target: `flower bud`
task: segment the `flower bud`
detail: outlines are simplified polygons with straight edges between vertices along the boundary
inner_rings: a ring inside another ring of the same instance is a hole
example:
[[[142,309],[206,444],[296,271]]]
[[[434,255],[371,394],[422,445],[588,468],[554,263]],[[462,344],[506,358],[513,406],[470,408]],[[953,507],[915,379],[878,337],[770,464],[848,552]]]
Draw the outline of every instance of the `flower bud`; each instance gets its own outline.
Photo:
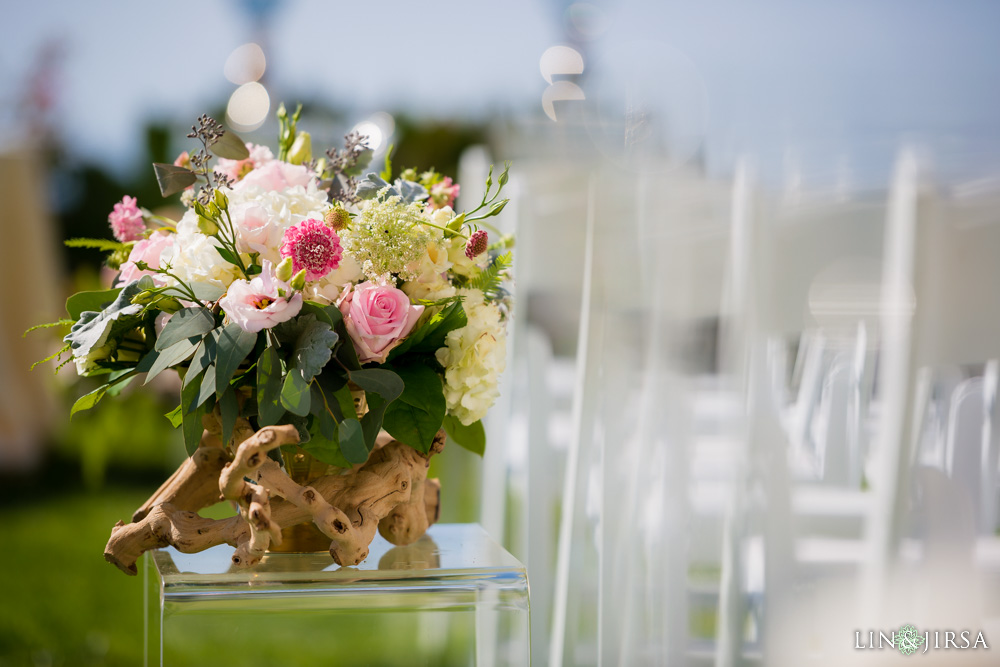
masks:
[[[275,277],[282,282],[287,282],[292,278],[293,272],[293,261],[292,257],[285,257],[275,268]]]
[[[198,228],[201,233],[209,236],[213,236],[217,234],[219,230],[218,224],[215,221],[205,217],[199,216],[198,221]]]
[[[297,135],[288,153],[288,160],[291,164],[300,165],[310,161],[312,157],[311,148],[311,137],[309,133],[301,130]]]
[[[182,305],[179,300],[173,297],[165,297],[156,302],[156,306],[158,309],[166,313],[174,313],[182,309]]]
[[[400,178],[405,181],[416,182],[418,178],[418,176],[415,168],[409,168],[402,171]]]
[[[336,205],[325,214],[325,221],[328,226],[335,231],[339,231],[347,227],[350,222],[350,214],[342,207]]]
[[[112,252],[106,259],[106,264],[113,269],[119,269],[121,265],[128,261],[129,255],[130,257],[131,248],[122,248]]]
[[[509,199],[505,199],[491,205],[487,216],[494,216],[500,214],[509,201]]]
[[[214,203],[219,209],[224,210],[228,208],[229,201],[227,195],[217,188],[214,192]]]
[[[145,305],[151,303],[154,299],[156,295],[154,292],[147,290],[141,292],[132,298],[131,302],[132,304]]]
[[[306,279],[306,269],[302,269],[290,280],[289,286],[294,290],[301,291],[305,287]]]

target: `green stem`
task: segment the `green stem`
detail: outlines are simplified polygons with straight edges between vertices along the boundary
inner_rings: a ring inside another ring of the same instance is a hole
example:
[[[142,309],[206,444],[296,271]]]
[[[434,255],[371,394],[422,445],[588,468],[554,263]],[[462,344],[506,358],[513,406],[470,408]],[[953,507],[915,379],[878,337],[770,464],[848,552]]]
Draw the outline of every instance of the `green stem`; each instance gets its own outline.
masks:
[[[467,240],[469,239],[469,237],[457,231],[453,230],[422,220],[421,220],[419,224],[440,230],[446,233],[463,238]]]

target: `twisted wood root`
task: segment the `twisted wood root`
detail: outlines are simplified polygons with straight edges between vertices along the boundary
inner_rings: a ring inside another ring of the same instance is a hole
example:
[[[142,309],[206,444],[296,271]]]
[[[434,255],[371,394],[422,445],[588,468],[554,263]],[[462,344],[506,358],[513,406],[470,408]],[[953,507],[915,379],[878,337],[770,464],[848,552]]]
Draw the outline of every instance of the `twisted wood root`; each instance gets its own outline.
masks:
[[[222,446],[217,424],[206,418],[202,447],[135,513],[133,524],[117,523],[105,550],[105,558],[128,574],[137,574],[136,561],[147,550],[170,545],[189,554],[223,543],[236,547],[232,562],[241,567],[258,563],[272,542],[280,543],[280,529],[312,520],[331,540],[330,555],[339,566],[355,565],[366,559],[376,530],[395,545],[409,544],[419,538],[439,517],[440,483],[426,478],[430,457],[444,449],[444,431],[439,432],[429,453],[425,455],[396,440],[381,440],[367,462],[343,474],[320,477],[310,486],[298,486],[267,454],[271,449],[299,441],[294,426],[266,427],[254,433],[244,419],[238,421],[233,440],[240,443],[231,459]],[[204,519],[195,513],[221,497],[236,502],[240,515],[220,520]]]

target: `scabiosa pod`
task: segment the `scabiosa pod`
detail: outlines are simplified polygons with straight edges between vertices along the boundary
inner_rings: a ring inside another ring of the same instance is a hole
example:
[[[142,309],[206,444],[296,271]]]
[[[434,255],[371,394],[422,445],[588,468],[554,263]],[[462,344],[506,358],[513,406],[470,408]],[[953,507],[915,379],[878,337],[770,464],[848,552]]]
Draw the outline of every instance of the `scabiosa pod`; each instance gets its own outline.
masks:
[[[320,279],[339,266],[343,251],[339,236],[321,221],[311,218],[291,227],[285,231],[280,249],[281,256],[291,258],[295,272],[306,270],[305,278],[308,282]]]
[[[473,259],[487,250],[488,246],[488,233],[484,230],[476,230],[469,238],[466,244],[465,254],[469,259]]]
[[[146,229],[143,217],[135,198],[125,195],[121,202],[115,204],[112,212],[108,218],[113,234],[118,241],[123,243],[135,241],[141,239]]]

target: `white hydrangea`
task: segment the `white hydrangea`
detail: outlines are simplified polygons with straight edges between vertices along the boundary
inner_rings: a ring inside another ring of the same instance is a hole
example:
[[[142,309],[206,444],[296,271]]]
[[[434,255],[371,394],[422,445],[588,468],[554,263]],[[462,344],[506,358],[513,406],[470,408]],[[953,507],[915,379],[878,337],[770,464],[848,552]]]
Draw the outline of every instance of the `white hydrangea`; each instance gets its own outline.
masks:
[[[448,412],[467,426],[484,417],[499,395],[498,385],[499,377],[505,368],[506,350],[506,333],[502,323],[500,310],[495,304],[484,302],[482,291],[463,289],[458,292],[465,296],[463,305],[468,321],[467,325],[448,334],[445,341],[446,346],[436,352],[437,361],[445,368],[445,396]]]
[[[171,267],[171,272],[186,283],[208,283],[224,290],[239,276],[239,270],[220,256],[216,249],[218,242],[213,238],[200,233],[197,226],[198,216],[193,210],[188,210],[177,224],[175,241],[172,250],[172,255],[168,260]]]
[[[238,246],[241,250],[259,252],[261,261],[266,259],[277,265],[282,259],[279,251],[285,230],[310,218],[323,220],[328,204],[327,192],[318,188],[313,181],[306,186],[296,186],[277,191],[267,191],[255,186],[250,186],[234,191],[227,191],[230,201],[230,210],[238,235]],[[252,225],[244,224],[249,210],[254,221]]]

